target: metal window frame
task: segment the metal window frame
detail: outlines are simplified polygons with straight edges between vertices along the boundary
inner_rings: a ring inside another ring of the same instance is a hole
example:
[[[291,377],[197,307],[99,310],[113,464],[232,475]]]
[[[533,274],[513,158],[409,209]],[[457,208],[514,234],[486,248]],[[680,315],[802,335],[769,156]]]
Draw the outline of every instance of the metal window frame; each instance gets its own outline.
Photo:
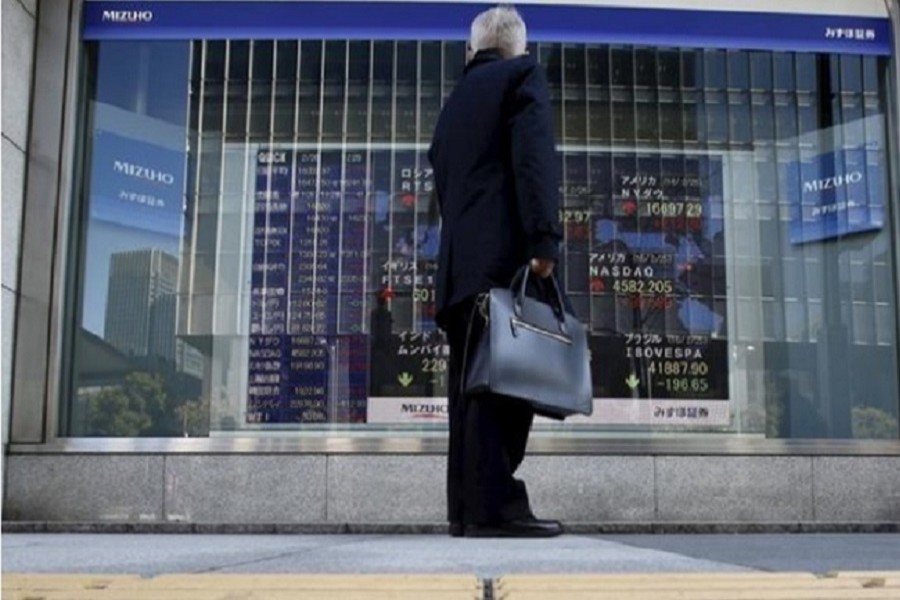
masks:
[[[77,175],[79,118],[78,79],[81,50],[80,24],[84,0],[41,3],[38,13],[33,102],[33,114],[41,117],[32,119],[22,241],[22,279],[16,332],[9,454],[97,453],[102,454],[172,454],[297,453],[430,454],[446,452],[446,432],[415,432],[405,437],[398,432],[365,432],[359,436],[338,428],[321,432],[271,432],[204,438],[59,438],[60,403],[63,396],[63,341],[65,332],[67,277],[72,248],[70,243]],[[746,434],[687,434],[676,436],[654,433],[625,437],[620,434],[597,432],[537,432],[532,435],[528,449],[541,454],[605,455],[612,454],[659,455],[840,455],[900,456],[900,440],[828,440],[768,439]],[[885,0],[895,36],[889,94],[889,131],[897,131],[900,115],[900,4],[897,0]],[[900,197],[900,166],[895,160],[890,167],[895,201]],[[900,156],[900,138],[889,135],[890,156]],[[894,232],[900,232],[900,211],[894,211]],[[895,276],[900,282],[900,262],[895,261]]]
[[[332,437],[276,432],[256,437],[167,438],[60,438],[41,444],[11,444],[10,453],[17,454],[250,454],[444,454],[447,450],[447,437],[443,433],[412,437],[340,436]],[[741,456],[900,456],[900,443],[892,440],[788,440],[756,438],[738,434],[727,434],[679,439],[656,436],[643,439],[625,439],[608,435],[586,436],[561,436],[557,433],[547,434],[533,432],[528,444],[529,454],[554,455],[683,455],[710,456],[726,455]]]

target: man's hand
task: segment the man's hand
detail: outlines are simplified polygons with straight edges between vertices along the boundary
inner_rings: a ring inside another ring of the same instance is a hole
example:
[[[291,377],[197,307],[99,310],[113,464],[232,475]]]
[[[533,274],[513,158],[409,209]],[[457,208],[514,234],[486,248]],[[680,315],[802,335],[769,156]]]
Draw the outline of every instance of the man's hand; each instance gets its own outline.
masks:
[[[548,278],[552,273],[555,266],[555,261],[550,259],[532,258],[530,264],[532,272],[538,275],[542,278]]]

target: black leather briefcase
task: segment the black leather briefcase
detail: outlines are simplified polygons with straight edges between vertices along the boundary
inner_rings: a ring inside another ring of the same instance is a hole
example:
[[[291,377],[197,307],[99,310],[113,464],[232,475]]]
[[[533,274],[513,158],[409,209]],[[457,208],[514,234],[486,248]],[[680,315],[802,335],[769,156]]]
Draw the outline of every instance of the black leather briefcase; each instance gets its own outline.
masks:
[[[591,415],[593,406],[590,361],[586,328],[574,315],[568,313],[556,277],[550,276],[555,297],[546,302],[525,295],[531,269],[526,265],[514,279],[510,288],[494,288],[478,298],[469,327],[469,336],[478,311],[486,321],[482,336],[475,346],[464,379],[466,394],[490,392],[525,400],[534,407],[536,414],[559,419],[575,414]]]

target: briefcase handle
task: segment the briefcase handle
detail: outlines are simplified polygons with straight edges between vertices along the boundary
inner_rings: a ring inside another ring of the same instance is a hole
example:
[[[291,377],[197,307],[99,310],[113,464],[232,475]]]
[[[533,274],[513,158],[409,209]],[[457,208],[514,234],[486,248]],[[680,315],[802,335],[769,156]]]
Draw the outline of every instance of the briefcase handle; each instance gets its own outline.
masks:
[[[526,291],[528,279],[532,272],[529,264],[526,264],[516,275],[510,285],[510,290],[514,296],[513,307],[516,318],[522,319],[522,306]],[[552,282],[556,299],[556,303],[548,302],[557,318],[560,332],[567,335],[568,334],[565,319],[565,311],[562,293],[555,275],[551,273],[547,278]],[[519,288],[518,293],[515,293],[515,288],[517,284]]]

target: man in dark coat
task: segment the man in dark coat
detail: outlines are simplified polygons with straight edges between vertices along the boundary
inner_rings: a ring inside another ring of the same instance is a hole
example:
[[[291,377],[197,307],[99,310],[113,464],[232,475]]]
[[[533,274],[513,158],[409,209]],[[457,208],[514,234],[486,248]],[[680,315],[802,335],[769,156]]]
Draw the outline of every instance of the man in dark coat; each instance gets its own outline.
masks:
[[[442,110],[429,153],[442,220],[437,286],[437,323],[447,334],[450,348],[449,397],[448,513],[451,535],[546,537],[561,533],[559,522],[536,519],[532,513],[524,483],[512,476],[522,460],[533,417],[531,406],[520,400],[488,394],[468,397],[461,388],[467,331],[472,320],[470,353],[485,324],[473,309],[476,296],[496,286],[508,286],[517,271],[527,264],[540,277],[549,277],[557,261],[560,236],[558,222],[558,178],[552,116],[546,74],[533,58],[526,55],[526,26],[513,7],[497,7],[479,14],[473,22],[464,74]]]

